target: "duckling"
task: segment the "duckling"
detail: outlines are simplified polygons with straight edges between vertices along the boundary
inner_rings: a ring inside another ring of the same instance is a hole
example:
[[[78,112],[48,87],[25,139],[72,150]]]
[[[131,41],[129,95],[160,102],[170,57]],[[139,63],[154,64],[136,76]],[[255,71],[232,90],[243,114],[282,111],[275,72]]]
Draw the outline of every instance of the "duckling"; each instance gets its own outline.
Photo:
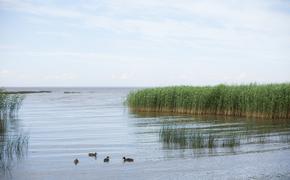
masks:
[[[88,155],[90,157],[96,157],[97,155],[97,153],[95,152],[89,152]]]
[[[130,158],[123,157],[124,162],[134,162],[134,159]]]
[[[104,160],[104,162],[109,162],[109,156],[107,156]]]
[[[79,162],[80,161],[76,158],[74,161],[74,163],[76,166]]]

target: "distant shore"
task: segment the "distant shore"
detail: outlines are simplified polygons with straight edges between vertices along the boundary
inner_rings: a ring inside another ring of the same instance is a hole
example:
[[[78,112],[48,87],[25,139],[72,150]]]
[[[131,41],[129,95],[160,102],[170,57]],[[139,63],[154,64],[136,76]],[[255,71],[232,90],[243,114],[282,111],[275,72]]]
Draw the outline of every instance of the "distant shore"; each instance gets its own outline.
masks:
[[[53,91],[4,91],[0,93],[7,94],[25,94],[40,93],[50,93]]]

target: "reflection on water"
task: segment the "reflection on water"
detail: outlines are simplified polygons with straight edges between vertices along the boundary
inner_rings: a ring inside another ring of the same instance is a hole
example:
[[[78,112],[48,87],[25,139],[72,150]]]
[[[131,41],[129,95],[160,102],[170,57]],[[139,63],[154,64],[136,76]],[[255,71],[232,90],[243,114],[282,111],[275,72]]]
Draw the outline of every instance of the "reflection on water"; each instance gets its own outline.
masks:
[[[131,112],[136,118],[143,119],[137,123],[137,125],[146,127],[150,126],[159,127],[154,130],[146,133],[158,133],[160,142],[162,143],[162,149],[170,152],[168,158],[172,157],[174,155],[174,151],[182,153],[182,157],[191,156],[193,152],[193,156],[206,156],[244,153],[259,152],[289,148],[290,142],[290,120],[284,119],[252,119],[236,117],[212,116],[199,116],[177,115],[165,113],[145,113]]]
[[[194,149],[199,148],[222,148],[220,147],[227,148],[225,147],[234,148],[242,145],[253,144],[280,143],[290,143],[290,136],[289,132],[283,132],[277,133],[268,130],[267,128],[267,134],[263,129],[260,133],[261,128],[258,132],[254,132],[247,129],[243,131],[244,130],[226,131],[228,130],[222,131],[217,131],[215,128],[214,130],[210,128],[209,129],[191,128],[182,128],[174,126],[165,126],[160,131],[160,140],[164,143],[164,147],[171,149],[184,148],[190,148]]]
[[[167,128],[163,128],[160,132],[160,136],[161,140],[165,144],[167,148],[190,148],[194,149],[201,148],[209,148],[226,147],[230,147],[232,148],[240,145],[241,141],[241,138],[242,134],[236,133],[220,134],[216,134],[212,132],[204,132],[201,130],[189,129],[183,128],[165,127]]]
[[[7,176],[5,175],[11,176],[11,171],[14,165],[24,157],[27,151],[28,145],[28,136],[18,131],[17,125],[17,121],[14,116],[10,116],[12,117],[7,117],[0,119],[0,177],[3,176]]]

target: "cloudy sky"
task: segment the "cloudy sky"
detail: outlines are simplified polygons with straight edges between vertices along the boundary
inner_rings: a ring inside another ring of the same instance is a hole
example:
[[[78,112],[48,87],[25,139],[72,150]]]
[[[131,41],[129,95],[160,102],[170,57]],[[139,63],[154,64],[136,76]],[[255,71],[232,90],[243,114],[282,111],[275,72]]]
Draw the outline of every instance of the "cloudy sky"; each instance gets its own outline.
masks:
[[[290,1],[284,0],[245,0],[241,1],[205,0],[97,0],[62,1],[57,0],[0,0],[0,86],[151,86],[182,85],[210,85],[222,83],[237,84],[252,82],[262,83],[285,82],[290,82]]]

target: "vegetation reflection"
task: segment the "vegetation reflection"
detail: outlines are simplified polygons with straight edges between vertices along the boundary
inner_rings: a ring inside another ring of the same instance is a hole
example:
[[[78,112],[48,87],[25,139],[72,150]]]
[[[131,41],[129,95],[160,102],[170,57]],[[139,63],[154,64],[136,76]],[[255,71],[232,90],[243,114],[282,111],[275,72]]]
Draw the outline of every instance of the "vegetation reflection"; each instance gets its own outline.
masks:
[[[15,160],[20,160],[24,155],[27,149],[28,145],[28,136],[25,135],[19,132],[14,128],[10,128],[17,123],[17,113],[22,103],[24,96],[16,94],[10,94],[3,90],[0,90],[0,175],[6,175],[8,172],[11,176],[10,171],[13,166]]]

